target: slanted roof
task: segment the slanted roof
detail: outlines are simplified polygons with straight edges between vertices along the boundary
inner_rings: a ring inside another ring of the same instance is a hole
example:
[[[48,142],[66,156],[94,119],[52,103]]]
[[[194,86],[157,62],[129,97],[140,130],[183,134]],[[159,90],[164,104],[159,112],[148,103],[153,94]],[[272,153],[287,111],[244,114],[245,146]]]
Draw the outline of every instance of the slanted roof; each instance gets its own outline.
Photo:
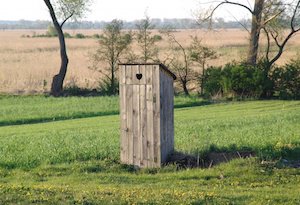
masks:
[[[124,64],[118,64],[121,65],[125,65],[123,66],[130,65],[128,66],[141,65],[159,65],[160,67],[161,68],[175,80],[177,79],[176,75],[167,68],[168,67],[161,63],[143,63],[145,64],[137,63],[126,63]]]

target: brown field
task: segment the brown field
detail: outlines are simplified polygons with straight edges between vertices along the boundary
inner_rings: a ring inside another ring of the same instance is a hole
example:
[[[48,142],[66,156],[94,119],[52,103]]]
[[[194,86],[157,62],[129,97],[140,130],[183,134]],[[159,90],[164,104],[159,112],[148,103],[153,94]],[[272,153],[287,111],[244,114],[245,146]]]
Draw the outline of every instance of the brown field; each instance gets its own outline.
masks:
[[[60,60],[59,55],[58,40],[55,38],[23,38],[22,35],[31,35],[35,32],[40,34],[46,31],[14,30],[7,30],[5,31],[0,31],[0,37],[1,41],[0,48],[0,92],[13,93],[37,93],[47,91],[51,83],[52,76],[58,72]],[[219,58],[209,62],[209,65],[222,65],[233,60],[241,60],[245,58],[248,39],[248,33],[242,30],[237,30],[232,29],[228,30],[211,31],[199,30],[183,30],[175,33],[178,40],[184,45],[188,45],[191,35],[197,35],[202,39],[203,43],[217,51]],[[97,50],[97,41],[94,39],[67,39],[67,45],[70,62],[65,84],[75,84],[79,86],[92,88],[98,85],[100,74],[96,71],[89,69],[91,65],[90,55]],[[300,35],[296,35],[289,43],[286,48],[286,51],[277,64],[283,64],[287,62],[291,59],[299,56],[300,39]],[[83,33],[89,35],[102,32],[98,30],[88,30],[86,31],[79,30],[75,31],[66,31],[73,35],[76,33]],[[166,52],[168,45],[164,40],[158,43],[161,55]]]

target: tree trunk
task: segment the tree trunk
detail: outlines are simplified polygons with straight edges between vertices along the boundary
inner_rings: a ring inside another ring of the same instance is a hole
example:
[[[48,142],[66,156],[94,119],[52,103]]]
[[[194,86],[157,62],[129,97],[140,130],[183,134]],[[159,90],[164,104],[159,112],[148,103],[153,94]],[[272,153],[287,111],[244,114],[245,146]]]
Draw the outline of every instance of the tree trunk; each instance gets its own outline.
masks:
[[[201,93],[200,93],[202,97],[204,94],[204,82],[205,68],[205,62],[203,62],[202,65],[202,71],[201,86]]]
[[[251,65],[255,65],[257,61],[258,51],[260,34],[261,28],[262,18],[262,14],[265,0],[255,0],[254,10],[253,12],[252,19],[252,23],[250,37],[250,41],[249,48],[248,52],[247,63]]]
[[[115,77],[114,73],[115,69],[116,68],[112,68],[111,77],[111,93],[109,94],[115,95],[116,93]]]
[[[44,0],[44,1],[48,8],[55,28],[57,30],[60,47],[60,53],[61,63],[59,73],[53,77],[50,94],[57,97],[61,95],[63,90],[63,84],[66,74],[69,60],[68,59],[66,48],[65,40],[61,25],[59,24],[52,5],[50,1],[51,0]]]
[[[187,87],[187,83],[186,82],[182,82],[183,89],[186,96],[189,96],[189,92]]]

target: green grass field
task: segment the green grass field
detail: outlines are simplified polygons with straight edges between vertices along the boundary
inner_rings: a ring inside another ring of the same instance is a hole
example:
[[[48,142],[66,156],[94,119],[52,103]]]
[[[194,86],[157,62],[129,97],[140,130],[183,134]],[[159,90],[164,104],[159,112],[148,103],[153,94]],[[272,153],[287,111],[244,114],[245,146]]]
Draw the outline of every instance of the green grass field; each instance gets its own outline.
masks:
[[[24,96],[20,97],[16,96],[0,96],[0,126],[9,125],[28,124],[61,120],[102,116],[117,114],[119,113],[119,97],[79,97],[57,98],[42,96]],[[207,102],[198,99],[194,97],[189,98],[181,97],[175,97],[175,108],[188,107],[207,104]]]
[[[205,156],[211,152],[253,151],[257,157],[249,159],[237,159],[211,168],[201,169],[184,169],[174,165],[169,165],[161,169],[149,169],[137,170],[130,166],[119,164],[119,122],[117,97],[69,98],[51,98],[42,96],[24,97],[2,96],[0,102],[0,204],[160,204],[300,204],[300,169],[289,167],[282,163],[282,159],[299,160],[300,156],[300,101],[258,101],[211,104],[196,98],[177,97],[175,101],[175,150],[184,153]]]

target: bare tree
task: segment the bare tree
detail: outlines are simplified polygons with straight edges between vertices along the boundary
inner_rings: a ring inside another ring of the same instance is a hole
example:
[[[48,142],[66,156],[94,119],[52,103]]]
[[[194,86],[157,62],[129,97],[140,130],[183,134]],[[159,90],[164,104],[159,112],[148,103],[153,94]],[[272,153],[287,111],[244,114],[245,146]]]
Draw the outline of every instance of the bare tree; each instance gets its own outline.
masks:
[[[124,53],[128,48],[132,40],[132,36],[130,32],[126,33],[122,33],[123,22],[119,20],[114,20],[105,26],[104,30],[102,35],[100,35],[99,42],[99,47],[96,53],[93,57],[93,68],[100,71],[100,73],[104,75],[104,80],[103,78],[102,86],[108,94],[112,95],[117,94],[118,88],[118,83],[116,75],[118,68],[118,63],[120,63],[122,55],[124,55]]]
[[[212,18],[217,9],[223,5],[227,4],[232,5],[238,6],[245,9],[247,11],[252,15],[252,22],[250,34],[249,46],[248,48],[247,63],[251,65],[255,65],[257,61],[259,44],[260,37],[261,31],[265,25],[282,13],[285,10],[274,10],[270,9],[270,6],[279,4],[283,4],[282,2],[277,0],[273,1],[269,0],[255,0],[253,8],[253,10],[250,6],[233,1],[224,0],[220,2],[212,9],[212,10],[208,12],[208,14],[199,18],[200,21],[206,20],[210,20],[212,23]]]
[[[63,84],[67,71],[69,61],[67,53],[66,45],[64,36],[63,31],[63,27],[66,22],[70,19],[77,19],[82,17],[87,10],[91,0],[52,0],[54,1],[48,0],[44,0],[45,3],[48,9],[55,28],[57,32],[59,41],[60,49],[60,53],[61,63],[59,73],[54,76],[52,81],[51,90],[51,95],[56,96],[62,95],[63,88]],[[61,22],[58,20],[61,19]]]
[[[150,17],[146,15],[145,19],[142,20],[138,22],[136,26],[138,31],[137,32],[137,41],[139,48],[140,46],[141,54],[141,59],[143,63],[146,63],[150,61],[158,61],[158,49],[156,45],[155,44],[157,40],[156,39],[154,35],[153,36],[151,30],[153,30],[155,28],[151,21]]]
[[[169,66],[175,73],[179,82],[182,87],[184,92],[186,96],[190,95],[188,87],[189,83],[196,80],[197,78],[197,74],[191,67],[192,62],[189,53],[188,48],[185,48],[176,38],[174,34],[175,31],[171,29],[166,29],[160,32],[167,36],[171,45],[172,46],[170,46],[172,54],[173,52],[172,57],[168,56],[169,60]]]
[[[269,24],[264,26],[263,29],[267,37],[267,46],[265,56],[267,63],[267,70],[269,71],[274,63],[280,58],[284,51],[285,47],[289,41],[296,33],[300,31],[300,24],[299,20],[300,14],[300,0],[298,0],[291,4],[287,5],[281,5],[281,10],[285,10],[287,12],[282,13],[275,18],[271,19]],[[270,52],[271,46],[273,42],[277,48],[277,52],[272,56],[272,53]],[[289,32],[285,35],[283,31],[286,27],[286,25],[289,25]],[[274,9],[279,10],[276,6]]]
[[[203,45],[200,39],[196,36],[191,36],[192,40],[189,50],[189,55],[192,61],[198,63],[201,67],[202,71],[201,82],[201,86],[200,84],[201,89],[200,94],[203,95],[204,79],[203,77],[205,73],[206,65],[208,60],[217,58],[216,52],[213,50]]]

